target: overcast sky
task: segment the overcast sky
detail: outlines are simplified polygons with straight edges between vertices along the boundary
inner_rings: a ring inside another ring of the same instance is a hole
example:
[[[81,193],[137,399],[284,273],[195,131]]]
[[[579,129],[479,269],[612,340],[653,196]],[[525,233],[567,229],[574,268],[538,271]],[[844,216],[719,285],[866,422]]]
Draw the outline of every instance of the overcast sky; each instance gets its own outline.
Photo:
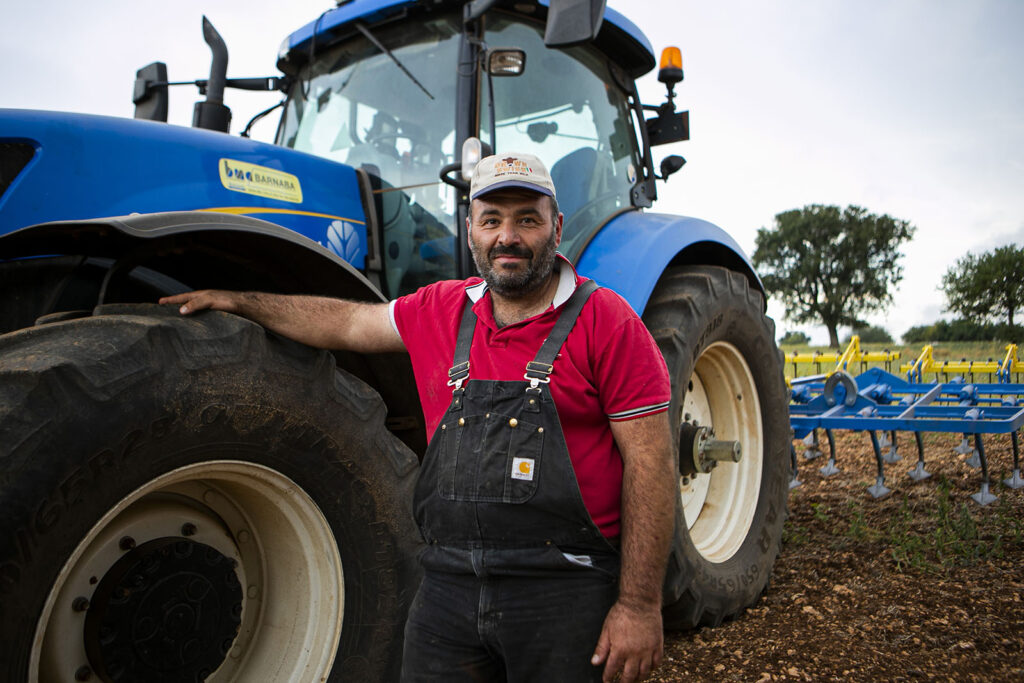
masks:
[[[776,213],[810,204],[854,204],[912,222],[918,233],[904,251],[904,279],[887,314],[870,319],[897,336],[912,325],[930,323],[943,315],[944,297],[938,289],[942,273],[961,255],[1011,243],[1024,244],[1024,117],[1024,0],[754,0],[707,2],[692,0],[610,0],[608,4],[627,15],[647,34],[656,51],[670,44],[682,49],[686,79],[677,89],[679,105],[690,110],[692,141],[657,149],[657,154],[681,153],[689,162],[660,191],[657,210],[700,217],[721,225],[751,254],[757,229],[772,226]],[[8,3],[0,35],[0,80],[5,86],[0,106],[66,110],[131,117],[134,70],[151,61],[166,61],[171,81],[207,77],[210,53],[201,36],[201,16],[206,13],[229,45],[229,77],[274,75],[277,50],[284,37],[334,5],[324,0],[266,2],[103,0],[88,3],[61,1]],[[234,113],[232,133],[240,130],[251,115],[276,101],[273,95],[228,91],[228,102]],[[173,89],[170,122],[189,126],[195,89]],[[828,341],[824,329],[789,325],[777,303],[769,306],[780,330],[803,329],[818,343]],[[660,104],[664,91],[652,73],[640,83],[646,103]],[[254,138],[270,140],[275,124],[266,121],[255,129]]]

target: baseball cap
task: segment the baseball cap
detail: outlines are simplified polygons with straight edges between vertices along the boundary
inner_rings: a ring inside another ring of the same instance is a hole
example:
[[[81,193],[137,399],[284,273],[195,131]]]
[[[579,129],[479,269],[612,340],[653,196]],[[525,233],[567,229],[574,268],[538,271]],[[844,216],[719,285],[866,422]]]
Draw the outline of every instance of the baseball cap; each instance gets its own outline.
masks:
[[[508,187],[518,187],[531,190],[551,197],[555,197],[555,188],[549,172],[539,158],[532,154],[511,152],[484,157],[477,165],[472,176],[470,190],[470,198],[473,199],[495,190]]]

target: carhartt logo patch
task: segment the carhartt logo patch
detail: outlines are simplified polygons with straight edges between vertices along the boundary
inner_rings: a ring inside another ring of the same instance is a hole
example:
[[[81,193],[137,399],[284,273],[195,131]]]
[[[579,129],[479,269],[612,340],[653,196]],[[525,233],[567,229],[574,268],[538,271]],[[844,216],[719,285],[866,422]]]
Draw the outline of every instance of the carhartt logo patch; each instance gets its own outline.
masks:
[[[532,481],[534,477],[534,459],[526,458],[513,458],[512,473],[511,478],[521,480]]]

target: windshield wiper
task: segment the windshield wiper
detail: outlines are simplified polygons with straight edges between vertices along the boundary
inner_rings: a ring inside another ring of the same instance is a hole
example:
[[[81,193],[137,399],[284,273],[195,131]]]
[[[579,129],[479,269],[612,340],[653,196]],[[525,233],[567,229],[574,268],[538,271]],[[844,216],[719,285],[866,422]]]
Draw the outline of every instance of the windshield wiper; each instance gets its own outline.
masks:
[[[354,26],[376,47],[390,58],[431,100],[435,99],[432,95],[401,62],[398,58],[375,37],[366,26],[359,22],[355,22]]]

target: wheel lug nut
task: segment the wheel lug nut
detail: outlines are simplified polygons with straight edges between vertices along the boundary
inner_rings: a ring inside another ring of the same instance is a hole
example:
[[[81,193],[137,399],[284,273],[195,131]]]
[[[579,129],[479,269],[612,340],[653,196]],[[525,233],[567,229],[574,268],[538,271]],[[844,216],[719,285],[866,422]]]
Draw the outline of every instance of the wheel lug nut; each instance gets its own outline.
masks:
[[[88,610],[90,604],[88,599],[82,596],[75,598],[72,604],[72,609],[76,612],[82,612]]]
[[[181,535],[186,536],[192,536],[197,532],[197,528],[195,524],[189,522],[184,524],[181,529]]]
[[[134,539],[129,536],[125,536],[120,539],[119,544],[120,549],[124,551],[128,551],[133,549],[136,547],[136,543]]]
[[[91,680],[92,676],[92,672],[89,666],[81,666],[75,673],[75,681],[87,681]]]

